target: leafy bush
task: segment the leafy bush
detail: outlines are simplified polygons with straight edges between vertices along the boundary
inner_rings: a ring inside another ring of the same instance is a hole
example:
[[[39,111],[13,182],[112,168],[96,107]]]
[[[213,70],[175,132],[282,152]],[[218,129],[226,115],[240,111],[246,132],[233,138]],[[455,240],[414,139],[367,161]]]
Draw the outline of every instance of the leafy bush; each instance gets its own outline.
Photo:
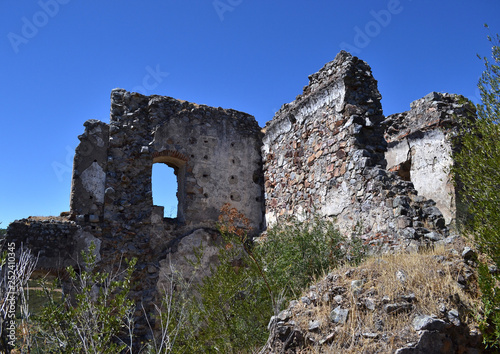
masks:
[[[268,336],[267,326],[271,316],[276,314],[288,300],[297,295],[314,280],[332,267],[348,262],[359,262],[363,254],[363,245],[355,239],[351,241],[341,235],[332,222],[317,218],[303,222],[293,219],[269,229],[265,240],[254,243],[247,237],[249,230],[248,221],[243,214],[226,204],[219,219],[219,230],[222,236],[223,242],[219,252],[219,265],[211,268],[212,275],[206,278],[201,286],[197,288],[199,301],[192,301],[189,324],[179,337],[177,350],[181,352],[217,352],[234,353],[251,352],[265,343]]]
[[[79,274],[71,267],[67,268],[72,284],[72,289],[74,297],[68,296],[61,302],[54,299],[54,292],[44,286],[44,291],[49,303],[43,308],[42,313],[34,318],[37,330],[38,343],[43,352],[66,353],[118,353],[125,349],[131,349],[133,340],[133,330],[132,315],[134,308],[134,303],[127,297],[130,289],[130,281],[136,260],[128,262],[126,270],[117,274],[103,273],[95,270],[96,258],[94,254],[95,246],[92,244],[87,253],[82,252],[84,264]],[[125,343],[119,338],[125,328],[129,338],[129,342]]]
[[[365,254],[365,250],[361,239],[354,237],[350,240],[341,235],[334,223],[319,217],[315,217],[311,220],[302,222],[292,218],[271,228],[267,233],[267,239],[257,247],[257,252],[266,269],[266,273],[273,283],[274,288],[284,292],[287,298],[297,295],[316,278],[329,270],[349,262],[355,264],[359,263]]]
[[[478,270],[478,283],[481,290],[481,300],[483,305],[482,314],[480,318],[479,326],[484,338],[484,343],[490,348],[498,350],[500,349],[500,291],[499,287],[500,281],[500,277],[498,274],[492,275],[487,265],[480,262]]]
[[[219,219],[219,229],[223,241],[218,254],[218,265],[211,266],[211,275],[205,278],[202,284],[196,286],[196,293],[189,305],[188,325],[181,329],[177,341],[175,352],[208,352],[241,353],[257,347],[266,340],[267,336],[266,326],[273,313],[272,297],[259,264],[256,259],[247,236],[249,229],[246,217],[227,205],[222,209],[223,213]]]
[[[465,212],[460,222],[467,233],[473,236],[473,240],[479,251],[487,257],[488,261],[500,269],[500,124],[500,38],[497,34],[494,38],[488,37],[492,45],[492,63],[487,57],[483,58],[486,68],[481,77],[478,84],[481,95],[482,104],[477,105],[478,120],[473,121],[465,119],[461,120],[460,138],[461,146],[455,157],[456,164],[453,171],[455,179],[460,190],[460,199]],[[486,344],[491,347],[500,350],[500,275],[490,272],[486,264],[480,264],[478,282],[482,293],[483,309],[483,315],[480,320],[480,326]]]

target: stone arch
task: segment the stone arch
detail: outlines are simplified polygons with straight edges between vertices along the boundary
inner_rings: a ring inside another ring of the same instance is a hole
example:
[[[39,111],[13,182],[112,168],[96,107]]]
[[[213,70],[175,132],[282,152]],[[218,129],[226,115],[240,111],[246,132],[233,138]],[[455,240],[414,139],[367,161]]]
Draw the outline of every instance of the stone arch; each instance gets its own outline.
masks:
[[[174,150],[165,150],[153,153],[153,164],[157,163],[161,163],[165,164],[173,169],[175,174],[177,178],[177,199],[178,203],[177,210],[177,220],[181,222],[185,221],[186,193],[186,166],[189,159],[187,156]]]

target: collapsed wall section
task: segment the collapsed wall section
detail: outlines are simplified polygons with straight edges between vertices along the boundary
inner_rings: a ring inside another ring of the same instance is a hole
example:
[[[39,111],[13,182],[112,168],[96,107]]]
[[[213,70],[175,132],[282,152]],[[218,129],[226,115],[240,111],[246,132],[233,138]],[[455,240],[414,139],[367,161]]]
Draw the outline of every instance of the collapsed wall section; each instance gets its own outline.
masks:
[[[401,178],[412,182],[419,194],[436,202],[436,206],[443,214],[447,225],[452,224],[456,218],[456,192],[450,173],[453,162],[453,152],[455,148],[458,124],[459,120],[463,118],[474,119],[475,111],[473,105],[462,96],[452,94],[432,92],[424,97],[411,103],[409,111],[388,116],[385,122],[386,126],[385,138],[388,143],[388,149],[385,155],[388,170],[396,172]]]
[[[345,52],[340,52],[335,59],[309,78],[311,82],[294,102],[284,105],[272,120],[266,126],[263,149],[267,223],[272,224],[281,218],[292,215],[305,219],[316,213],[335,218],[341,231],[349,235],[354,229],[368,243],[379,244],[386,248],[416,246],[422,239],[433,240],[443,238],[447,233],[442,215],[433,202],[419,196],[411,183],[400,178],[397,174],[386,171],[384,155],[387,145],[384,136],[383,116],[377,84],[367,64]]]

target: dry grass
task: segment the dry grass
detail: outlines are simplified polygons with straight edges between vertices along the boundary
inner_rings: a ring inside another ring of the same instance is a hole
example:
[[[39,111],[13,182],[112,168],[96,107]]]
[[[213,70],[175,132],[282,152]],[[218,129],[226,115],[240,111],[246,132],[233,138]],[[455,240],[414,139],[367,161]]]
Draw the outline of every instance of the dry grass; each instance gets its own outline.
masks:
[[[308,348],[303,352],[322,353],[381,353],[392,352],[396,349],[417,340],[417,332],[410,326],[415,315],[433,315],[443,317],[443,308],[450,310],[455,309],[459,311],[461,321],[476,327],[473,318],[473,309],[479,305],[475,275],[469,276],[466,290],[457,283],[458,279],[469,271],[459,254],[441,247],[422,253],[385,255],[370,258],[358,267],[344,267],[333,272],[303,296],[311,296],[311,290],[317,294],[318,300],[315,305],[307,305],[301,302],[293,308],[293,320],[307,335]],[[345,324],[335,324],[329,318],[331,311],[338,306],[349,311],[348,319]],[[383,305],[403,302],[411,303],[411,309],[397,313],[388,313]],[[320,330],[310,332],[308,328],[312,320],[321,320]],[[358,292],[352,291],[351,282],[355,280],[360,280],[364,283]],[[414,296],[413,301],[403,297]]]

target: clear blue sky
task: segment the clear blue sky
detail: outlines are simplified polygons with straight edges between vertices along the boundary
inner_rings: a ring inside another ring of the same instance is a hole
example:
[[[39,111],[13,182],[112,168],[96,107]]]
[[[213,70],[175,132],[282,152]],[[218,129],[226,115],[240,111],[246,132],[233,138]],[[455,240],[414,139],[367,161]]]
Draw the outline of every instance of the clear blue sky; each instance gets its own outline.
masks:
[[[344,47],[369,63],[379,84],[385,114],[406,111],[410,103],[432,91],[459,93],[477,100],[476,82],[484,67],[475,54],[489,55],[490,47],[483,24],[488,22],[492,33],[500,33],[500,0],[463,1],[391,0],[336,0],[297,1],[293,0],[205,0],[91,1],[68,0],[14,1],[0,2],[0,117],[0,228],[14,220],[32,215],[55,215],[68,210],[73,152],[86,119],[109,121],[110,90],[118,87],[147,94],[160,94],[212,106],[237,109],[254,115],[262,127],[284,103],[291,102],[308,82],[307,76],[317,71]]]

